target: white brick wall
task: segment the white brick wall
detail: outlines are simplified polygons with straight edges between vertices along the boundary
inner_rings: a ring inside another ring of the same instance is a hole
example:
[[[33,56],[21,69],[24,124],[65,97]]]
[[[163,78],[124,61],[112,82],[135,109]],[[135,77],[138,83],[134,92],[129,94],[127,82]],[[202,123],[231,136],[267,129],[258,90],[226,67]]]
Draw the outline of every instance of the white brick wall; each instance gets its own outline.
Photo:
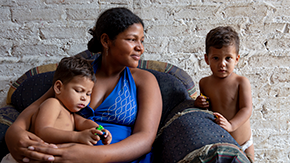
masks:
[[[5,105],[6,96],[10,83],[14,81],[30,68],[44,64],[55,63],[65,56],[71,56],[86,49],[86,43],[91,38],[87,32],[94,24],[100,12],[112,7],[121,6],[127,7],[144,19],[146,39],[144,43],[146,50],[142,58],[169,62],[186,70],[193,78],[196,83],[204,76],[210,74],[209,68],[203,60],[205,35],[211,29],[220,25],[231,25],[239,32],[241,40],[241,59],[236,69],[236,73],[248,77],[252,85],[253,103],[253,114],[251,118],[254,140],[256,161],[261,163],[268,162],[290,162],[289,154],[290,150],[290,118],[289,114],[290,92],[290,63],[289,59],[290,51],[290,1],[284,0],[202,0],[118,0],[0,0],[0,102],[1,106]]]

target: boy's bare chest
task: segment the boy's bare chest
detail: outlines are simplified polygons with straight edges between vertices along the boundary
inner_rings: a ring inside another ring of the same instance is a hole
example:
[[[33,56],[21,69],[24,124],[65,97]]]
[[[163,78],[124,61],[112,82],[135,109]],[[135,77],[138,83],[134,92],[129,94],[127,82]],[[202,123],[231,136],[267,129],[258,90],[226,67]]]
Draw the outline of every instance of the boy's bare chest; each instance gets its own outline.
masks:
[[[236,113],[238,111],[239,85],[236,83],[214,83],[210,84],[207,84],[207,87],[203,89],[205,94],[210,100],[210,106],[212,111],[218,112],[224,115],[227,119],[231,119]]]
[[[59,129],[71,131],[74,130],[74,119],[73,114],[67,111],[68,110],[64,110],[62,111],[61,111],[56,121],[55,120],[55,124],[54,126]]]

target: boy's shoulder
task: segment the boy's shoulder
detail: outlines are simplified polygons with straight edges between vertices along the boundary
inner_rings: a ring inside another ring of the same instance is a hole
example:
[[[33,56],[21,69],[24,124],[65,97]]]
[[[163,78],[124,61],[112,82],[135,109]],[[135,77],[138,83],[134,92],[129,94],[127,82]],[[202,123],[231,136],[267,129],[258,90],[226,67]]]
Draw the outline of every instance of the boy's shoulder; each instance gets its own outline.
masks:
[[[247,77],[239,75],[233,72],[229,79],[229,80],[220,80],[217,82],[212,75],[204,77],[200,79],[199,84],[203,85],[203,84],[207,85],[217,83],[224,83],[224,81],[226,81],[226,83],[230,83],[245,84],[250,84],[249,79]]]
[[[59,103],[59,100],[58,99],[54,97],[49,97],[51,98],[47,98],[43,103],[49,102],[58,103]]]
[[[55,108],[60,108],[62,106],[60,102],[57,98],[52,97],[47,99],[40,105],[40,108],[46,107]]]
[[[248,78],[247,77],[235,74],[235,80],[241,84],[244,83],[250,83]]]
[[[207,76],[202,78],[201,77],[200,82],[204,82],[209,80],[211,77],[212,76]]]

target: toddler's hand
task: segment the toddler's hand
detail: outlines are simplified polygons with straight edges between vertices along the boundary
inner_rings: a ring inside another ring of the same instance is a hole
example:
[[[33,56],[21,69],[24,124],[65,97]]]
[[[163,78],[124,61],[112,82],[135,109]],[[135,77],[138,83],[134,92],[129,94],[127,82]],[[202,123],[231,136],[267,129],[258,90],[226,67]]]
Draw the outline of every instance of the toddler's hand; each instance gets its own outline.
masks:
[[[108,130],[104,129],[101,131],[103,131],[107,134],[104,135],[104,139],[102,139],[102,143],[105,145],[106,145],[110,144],[112,140],[112,136],[110,132]]]
[[[194,106],[200,108],[205,108],[203,109],[209,108],[209,100],[208,102],[209,98],[210,97],[207,97],[201,94],[202,95],[198,96],[194,102]]]
[[[80,130],[77,134],[78,138],[77,139],[78,141],[76,142],[85,144],[89,145],[93,145],[97,143],[100,139],[100,137],[96,134],[101,134],[102,132],[94,128],[90,128],[92,129],[88,129],[81,131]]]
[[[233,132],[233,127],[231,123],[222,115],[220,113],[214,112],[213,114],[215,117],[215,122],[220,126],[226,130],[228,132]]]

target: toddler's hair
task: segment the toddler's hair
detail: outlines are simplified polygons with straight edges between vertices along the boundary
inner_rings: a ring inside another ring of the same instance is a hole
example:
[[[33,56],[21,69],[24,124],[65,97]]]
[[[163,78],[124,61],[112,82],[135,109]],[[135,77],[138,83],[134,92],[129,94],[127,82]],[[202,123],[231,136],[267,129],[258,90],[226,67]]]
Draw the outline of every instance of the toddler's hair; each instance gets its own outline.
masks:
[[[53,78],[53,84],[58,80],[59,80],[64,84],[68,83],[69,82],[76,76],[81,76],[86,77],[95,82],[96,80],[93,68],[91,64],[86,60],[84,58],[78,57],[72,56],[74,57],[65,57],[62,59],[61,60],[58,65]]]
[[[217,49],[221,49],[224,46],[229,46],[234,45],[236,49],[236,53],[239,54],[239,46],[240,42],[238,34],[232,27],[228,26],[220,26],[218,27],[213,29],[207,34],[206,39],[206,54],[208,55],[210,47],[213,47]]]

